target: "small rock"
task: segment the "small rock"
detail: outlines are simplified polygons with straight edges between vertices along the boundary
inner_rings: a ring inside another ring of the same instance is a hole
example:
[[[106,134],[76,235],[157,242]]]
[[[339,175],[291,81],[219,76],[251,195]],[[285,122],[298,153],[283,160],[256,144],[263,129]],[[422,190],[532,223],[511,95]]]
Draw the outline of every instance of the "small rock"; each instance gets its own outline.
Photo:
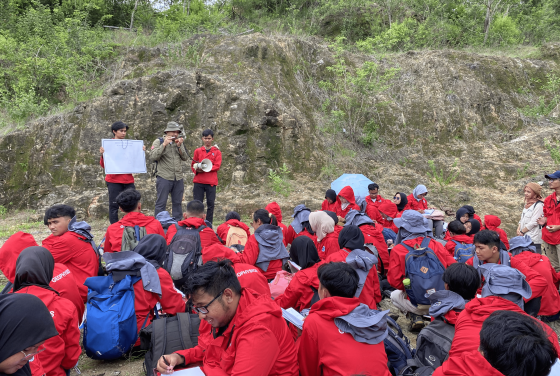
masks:
[[[459,192],[457,196],[457,199],[460,201],[466,202],[470,201],[470,197],[469,197],[468,193],[463,191],[464,192]]]

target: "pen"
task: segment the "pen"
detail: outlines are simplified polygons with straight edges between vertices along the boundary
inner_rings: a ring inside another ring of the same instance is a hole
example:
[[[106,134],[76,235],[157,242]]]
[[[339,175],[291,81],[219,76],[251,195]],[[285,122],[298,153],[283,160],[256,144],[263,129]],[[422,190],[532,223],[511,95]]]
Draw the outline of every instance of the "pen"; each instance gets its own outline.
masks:
[[[166,358],[164,357],[166,356],[162,356],[165,364],[168,366],[170,366],[170,365]]]

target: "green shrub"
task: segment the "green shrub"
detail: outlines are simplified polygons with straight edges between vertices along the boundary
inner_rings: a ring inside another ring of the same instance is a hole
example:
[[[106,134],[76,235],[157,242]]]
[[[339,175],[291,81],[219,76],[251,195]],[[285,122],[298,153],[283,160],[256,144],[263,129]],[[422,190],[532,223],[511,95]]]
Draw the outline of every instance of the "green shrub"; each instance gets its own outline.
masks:
[[[428,160],[428,168],[429,166],[428,175],[433,181],[439,184],[442,188],[454,182],[455,182],[461,171],[459,168],[457,171],[452,171],[458,166],[458,160],[456,159],[453,164],[449,169],[442,167],[438,168],[433,160]]]
[[[548,139],[544,140],[545,147],[548,151],[552,159],[556,165],[560,164],[560,142],[556,141],[554,142]]]
[[[493,45],[500,45],[505,46],[520,43],[521,39],[521,32],[518,28],[516,22],[511,18],[505,15],[501,15],[494,19],[491,26],[490,33],[490,39]]]
[[[289,178],[289,170],[285,162],[282,167],[277,170],[279,171],[269,170],[269,175],[268,175],[271,186],[273,191],[285,197],[287,197],[291,194],[292,190],[292,184]]]

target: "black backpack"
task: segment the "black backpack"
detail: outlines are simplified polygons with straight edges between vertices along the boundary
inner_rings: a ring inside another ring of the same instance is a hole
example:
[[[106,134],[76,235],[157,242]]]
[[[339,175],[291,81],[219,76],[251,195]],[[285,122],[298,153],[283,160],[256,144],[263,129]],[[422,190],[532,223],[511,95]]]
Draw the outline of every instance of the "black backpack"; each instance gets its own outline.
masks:
[[[169,354],[179,350],[184,350],[192,348],[198,345],[198,341],[200,320],[197,314],[186,313],[179,313],[175,316],[162,318],[154,321],[148,326],[140,331],[141,349],[147,351],[145,355],[144,370],[148,376],[151,376],[152,370],[157,368],[157,363],[162,355]]]
[[[166,260],[164,263],[164,269],[168,271],[176,287],[181,290],[189,275],[189,274],[197,270],[202,264],[202,258],[200,232],[207,226],[201,225],[198,229],[192,228],[188,228],[175,224],[177,231],[168,247]]]
[[[413,361],[415,352],[410,346],[410,341],[403,333],[399,325],[391,318],[387,316],[388,334],[384,341],[385,350],[388,358],[389,368],[393,375],[398,375],[407,365],[409,361]]]
[[[452,325],[445,322],[440,318],[436,318],[436,319],[420,331],[417,338],[415,358],[419,366],[430,366],[434,368],[441,366],[448,356],[451,345],[455,332],[455,327]]]

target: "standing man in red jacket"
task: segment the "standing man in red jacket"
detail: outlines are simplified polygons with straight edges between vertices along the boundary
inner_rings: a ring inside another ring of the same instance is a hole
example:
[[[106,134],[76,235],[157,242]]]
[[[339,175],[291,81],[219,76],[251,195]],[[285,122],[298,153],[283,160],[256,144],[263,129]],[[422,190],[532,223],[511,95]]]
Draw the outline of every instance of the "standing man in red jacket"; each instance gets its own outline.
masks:
[[[560,170],[545,176],[548,181],[550,189],[555,191],[544,200],[543,211],[543,216],[538,220],[538,224],[542,226],[542,236],[544,252],[549,259],[556,272],[560,272],[560,263],[559,259],[560,243],[560,187]]]
[[[118,195],[125,190],[130,188],[135,189],[133,174],[106,174],[105,179],[108,188],[109,202],[109,219],[111,224],[112,224],[118,221],[118,211],[119,207],[116,201]],[[111,129],[115,139],[125,139],[129,126],[120,120],[112,124]],[[104,167],[104,160],[103,158],[104,148],[100,147],[101,158],[100,163],[101,167]],[[145,150],[145,145],[143,149]]]
[[[195,150],[193,160],[191,163],[191,168],[195,174],[193,181],[194,185],[193,190],[193,200],[198,200],[204,203],[204,197],[206,193],[207,207],[206,221],[213,223],[213,218],[214,206],[216,195],[216,188],[218,184],[218,170],[221,168],[222,158],[221,152],[216,145],[212,146],[214,134],[211,129],[205,129],[202,134],[203,146]],[[200,169],[194,169],[194,164],[204,159],[209,159],[212,163],[212,168],[209,172],[205,172]]]

